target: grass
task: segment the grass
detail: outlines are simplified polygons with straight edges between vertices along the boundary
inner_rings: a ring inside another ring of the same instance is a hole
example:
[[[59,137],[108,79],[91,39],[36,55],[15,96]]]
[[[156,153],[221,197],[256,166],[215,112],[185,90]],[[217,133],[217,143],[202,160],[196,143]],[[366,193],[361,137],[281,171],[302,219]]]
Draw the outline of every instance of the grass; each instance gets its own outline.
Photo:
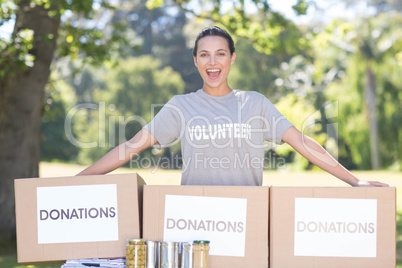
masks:
[[[402,212],[400,209],[399,212],[397,214],[396,233],[397,233],[396,242],[396,252],[397,264],[397,268],[402,268]]]
[[[286,186],[347,186],[343,182],[326,173],[317,171],[299,172],[293,172],[289,170],[283,170],[281,171],[265,171],[263,185]],[[138,170],[125,168],[121,168],[112,173],[131,173],[136,172],[150,185],[156,184],[171,185],[180,184],[181,171],[177,171],[157,169]],[[397,187],[397,193],[400,193],[402,189],[402,172],[374,171],[358,171],[353,173],[361,179],[370,180],[377,180],[388,183],[391,186]],[[40,177],[50,177],[73,176],[85,168],[84,166],[56,163],[40,163]],[[0,268],[21,268],[25,267],[32,268],[59,268],[61,265],[48,265],[24,266],[17,263],[16,250],[12,250],[5,254],[0,253]],[[397,268],[402,268],[402,194],[397,195],[397,207],[399,212],[397,214],[397,243],[396,247],[397,255]]]
[[[60,268],[60,265],[37,265],[35,266],[31,265],[27,266],[21,265],[17,263],[17,258],[16,253],[12,253],[2,256],[0,254],[0,268]]]

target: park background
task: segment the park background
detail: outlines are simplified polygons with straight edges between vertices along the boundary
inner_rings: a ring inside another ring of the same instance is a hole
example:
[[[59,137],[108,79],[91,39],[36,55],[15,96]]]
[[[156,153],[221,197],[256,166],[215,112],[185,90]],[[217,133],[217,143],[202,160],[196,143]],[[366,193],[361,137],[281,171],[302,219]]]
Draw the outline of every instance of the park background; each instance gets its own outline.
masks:
[[[402,186],[402,101],[402,2],[398,0],[332,0],[232,1],[84,0],[0,0],[0,268],[19,267],[16,263],[14,197],[13,180],[17,178],[71,176],[95,161],[116,145],[132,137],[174,95],[192,92],[202,87],[202,81],[193,63],[192,48],[197,33],[206,26],[217,25],[229,31],[235,39],[237,57],[229,77],[229,85],[233,88],[258,91],[266,96],[297,128],[321,143],[343,165],[362,179],[383,181],[398,188]],[[297,154],[287,145],[275,146],[267,145],[265,161],[264,185],[302,186],[346,186],[343,182],[319,170]],[[115,173],[138,172],[148,184],[180,184],[180,143],[163,150],[149,149]],[[402,265],[402,213],[397,214],[397,261]],[[402,210],[402,199],[398,194],[397,207]]]

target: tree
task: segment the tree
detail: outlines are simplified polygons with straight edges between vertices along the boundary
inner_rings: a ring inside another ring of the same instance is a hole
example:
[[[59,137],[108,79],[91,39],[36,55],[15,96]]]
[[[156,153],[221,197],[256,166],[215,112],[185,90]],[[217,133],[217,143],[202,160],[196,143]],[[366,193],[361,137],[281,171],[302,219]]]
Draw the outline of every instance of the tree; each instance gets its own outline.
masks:
[[[79,161],[87,164],[92,163],[97,160],[113,147],[129,139],[142,128],[144,124],[150,121],[154,113],[158,111],[161,105],[165,104],[169,99],[175,95],[184,93],[184,83],[180,75],[169,67],[161,68],[161,64],[159,60],[148,55],[124,60],[120,60],[118,66],[114,70],[108,69],[104,70],[104,77],[105,89],[95,89],[94,101],[98,103],[98,108],[89,111],[90,117],[83,120],[86,127],[82,130],[77,139],[81,141],[90,142],[102,140],[102,146],[98,146],[96,150],[92,148],[80,150]],[[157,105],[158,110],[152,111],[153,105]],[[101,123],[104,127],[104,131],[99,131]],[[103,111],[99,114],[101,105],[103,105]]]
[[[301,55],[293,56],[288,62],[282,62],[279,68],[276,68],[272,71],[277,75],[276,84],[276,90],[286,97],[281,99],[278,104],[278,107],[285,105],[292,108],[287,110],[296,111],[297,116],[284,109],[284,115],[290,114],[289,119],[295,118],[298,121],[291,121],[305,134],[310,135],[331,153],[333,157],[338,158],[337,142],[338,138],[336,129],[333,121],[337,116],[333,113],[336,108],[337,102],[329,103],[325,96],[325,91],[329,85],[338,79],[343,72],[338,66],[324,66],[322,57],[316,57],[313,62]],[[313,110],[301,107],[297,108],[298,105],[310,106]],[[301,111],[308,111],[307,115]],[[292,98],[293,93],[296,97]],[[287,98],[291,100],[284,100]],[[284,148],[291,148],[287,146]]]
[[[79,152],[79,148],[72,145],[66,136],[64,127],[66,115],[69,109],[76,104],[76,96],[74,90],[63,80],[57,79],[58,73],[54,71],[46,89],[46,100],[43,109],[43,115],[41,119],[41,143],[40,160],[43,161],[55,161],[54,160],[66,162],[75,161]]]
[[[252,42],[244,38],[238,38],[236,45],[236,63],[231,67],[231,71],[228,79],[231,87],[233,88],[250,91],[257,91],[263,94],[274,103],[279,99],[282,94],[280,94],[275,86],[275,79],[276,77],[273,71],[276,68],[283,58],[281,55],[272,54],[268,55],[257,51],[253,46]]]
[[[202,80],[194,66],[192,55],[192,49],[187,46],[186,41],[186,37],[184,34],[184,29],[189,23],[186,14],[173,3],[167,3],[164,5],[150,10],[146,6],[147,0],[119,0],[120,4],[113,13],[111,21],[125,23],[133,33],[133,38],[140,48],[132,51],[132,56],[150,55],[161,60],[163,66],[170,66],[181,75],[186,84],[186,92],[188,93],[197,90],[202,84]],[[198,20],[198,26],[201,26]]]
[[[14,30],[9,39],[0,40],[0,197],[0,241],[13,241],[15,237],[15,224],[13,178],[38,177],[38,169],[40,146],[40,120],[43,108],[45,93],[45,87],[48,81],[52,61],[55,55],[60,56],[72,55],[77,58],[80,53],[91,52],[91,56],[83,57],[84,61],[94,63],[100,63],[113,56],[113,45],[124,40],[121,36],[121,28],[116,27],[113,37],[105,38],[100,28],[88,28],[83,22],[90,20],[98,14],[93,7],[93,1],[89,0],[82,1],[44,0],[24,0],[12,1],[0,0],[0,25],[11,20],[15,21]],[[101,7],[110,8],[109,4],[103,0]],[[81,24],[74,20],[77,16],[81,19]]]
[[[31,1],[19,1],[17,5],[14,31],[12,36],[12,40],[4,49],[4,42],[0,55],[0,69],[5,70],[1,73],[0,82],[0,205],[1,210],[0,221],[0,240],[9,240],[13,238],[15,231],[14,202],[9,199],[13,199],[13,179],[25,177],[33,177],[38,176],[38,171],[40,136],[39,130],[41,113],[44,96],[44,89],[50,73],[49,67],[53,59],[60,22],[60,16],[50,16],[48,12],[54,12],[55,7],[46,8],[42,5],[31,5]],[[28,57],[28,51],[34,59]]]
[[[327,139],[326,133],[322,131],[322,128],[320,123],[321,117],[320,112],[316,110],[313,104],[303,96],[290,92],[285,97],[280,99],[275,105],[282,114],[299,129],[305,134],[313,138],[322,145],[324,146]],[[280,146],[274,146],[276,154],[280,157],[286,157],[289,161],[292,168],[296,170],[315,168],[319,169],[313,165],[305,158],[299,154],[295,154],[295,151],[288,143]]]
[[[392,12],[385,14],[380,14],[372,18],[361,18],[354,23],[349,23],[342,21],[334,21],[327,31],[322,33],[319,38],[339,49],[336,57],[345,59],[343,64],[347,69],[348,76],[356,75],[355,78],[347,77],[347,82],[346,88],[353,86],[357,94],[353,94],[357,99],[358,103],[351,104],[356,108],[362,106],[361,111],[366,115],[358,117],[361,118],[360,125],[355,125],[355,128],[362,127],[362,121],[367,122],[370,152],[365,154],[371,156],[371,165],[365,168],[380,169],[382,160],[380,158],[382,144],[391,143],[396,139],[387,141],[383,138],[381,142],[380,136],[388,135],[385,133],[391,131],[392,127],[388,124],[387,130],[377,127],[380,124],[384,125],[384,112],[383,106],[379,100],[390,94],[394,95],[387,104],[391,110],[400,105],[399,95],[391,92],[395,91],[396,84],[392,80],[393,73],[381,71],[390,64],[398,64],[395,60],[395,56],[400,50],[402,43],[402,36],[399,31],[402,22],[400,16]],[[366,147],[367,142],[361,137],[352,142],[356,143],[361,143],[362,147]],[[382,156],[390,155],[390,151],[383,150]],[[385,122],[390,120],[390,115],[387,115]],[[398,138],[398,133],[393,134]],[[390,150],[394,151],[397,146]],[[357,118],[355,114],[353,120]],[[355,159],[359,162],[362,160]],[[383,120],[379,120],[382,116]]]
[[[257,51],[267,54],[276,53],[283,55],[297,53],[305,48],[306,42],[298,28],[292,21],[287,19],[282,15],[271,8],[268,0],[255,0],[249,1],[239,0],[231,1],[229,6],[226,1],[217,0],[209,1],[202,6],[193,5],[190,0],[170,0],[174,3],[183,11],[200,19],[209,21],[222,26],[237,37],[244,37],[252,41],[253,45]],[[296,4],[292,7],[297,15],[302,15],[306,14],[308,8],[315,3],[314,1],[298,0]],[[164,5],[164,1],[158,0],[148,0],[147,3],[148,8],[153,9]],[[246,9],[254,9],[253,14],[246,13]]]

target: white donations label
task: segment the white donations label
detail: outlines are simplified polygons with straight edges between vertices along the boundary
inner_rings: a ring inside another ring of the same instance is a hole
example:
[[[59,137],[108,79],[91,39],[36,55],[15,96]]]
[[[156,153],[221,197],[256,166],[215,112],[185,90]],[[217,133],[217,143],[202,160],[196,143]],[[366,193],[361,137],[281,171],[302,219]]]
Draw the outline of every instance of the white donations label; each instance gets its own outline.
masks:
[[[196,240],[210,240],[210,255],[245,257],[245,252],[246,231],[247,209],[247,198],[228,198],[216,197],[194,196],[166,195],[165,202],[164,235],[164,241],[189,242]]]
[[[43,187],[37,187],[37,212],[38,234],[38,244],[61,243],[86,242],[105,241],[115,241],[119,240],[118,229],[117,184],[105,184],[103,185],[87,185],[65,186]]]
[[[295,198],[294,247],[294,256],[301,256],[343,257],[376,257],[377,227],[377,200],[373,199],[313,198]]]

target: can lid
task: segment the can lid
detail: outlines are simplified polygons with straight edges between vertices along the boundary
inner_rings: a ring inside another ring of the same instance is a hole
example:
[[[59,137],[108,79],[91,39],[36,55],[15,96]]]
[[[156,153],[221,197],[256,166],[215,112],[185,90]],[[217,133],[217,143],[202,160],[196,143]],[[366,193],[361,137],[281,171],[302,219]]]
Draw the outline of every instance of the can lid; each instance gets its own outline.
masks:
[[[192,242],[195,242],[193,243],[202,244],[208,244],[211,242],[207,240],[196,240]]]
[[[128,243],[134,245],[143,245],[145,242],[145,240],[141,239],[128,239]]]

